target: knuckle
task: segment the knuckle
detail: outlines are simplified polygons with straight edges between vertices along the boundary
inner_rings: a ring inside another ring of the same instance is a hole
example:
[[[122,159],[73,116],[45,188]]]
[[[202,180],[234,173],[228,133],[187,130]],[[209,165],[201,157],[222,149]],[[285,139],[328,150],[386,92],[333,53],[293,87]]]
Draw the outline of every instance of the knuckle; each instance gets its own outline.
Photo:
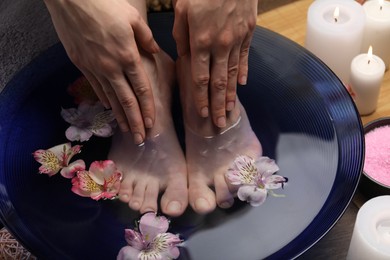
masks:
[[[209,83],[210,77],[209,75],[200,75],[196,77],[195,76],[194,82],[195,86],[200,89],[204,89],[207,88]]]
[[[236,76],[238,72],[238,64],[231,66],[228,68],[228,77],[231,78]]]
[[[233,44],[233,40],[234,38],[230,33],[226,33],[222,35],[219,38],[218,42],[219,46],[223,48],[227,48],[231,46]]]
[[[150,92],[149,86],[148,88],[146,85],[140,85],[142,86],[138,86],[134,88],[134,91],[137,97],[142,97],[149,96]]]
[[[119,102],[124,109],[129,109],[131,110],[138,106],[138,103],[136,99],[134,98],[128,97],[130,98],[121,98],[120,97]]]
[[[222,78],[215,80],[212,85],[214,89],[220,92],[221,91],[225,91],[227,87],[227,79],[223,78]]]
[[[198,36],[198,37],[195,42],[197,47],[204,48],[208,48],[210,47],[212,43],[212,39],[209,34],[204,33],[204,34]]]
[[[256,29],[256,17],[252,17],[248,18],[248,27],[249,31],[252,31],[250,32],[254,31],[255,27]]]

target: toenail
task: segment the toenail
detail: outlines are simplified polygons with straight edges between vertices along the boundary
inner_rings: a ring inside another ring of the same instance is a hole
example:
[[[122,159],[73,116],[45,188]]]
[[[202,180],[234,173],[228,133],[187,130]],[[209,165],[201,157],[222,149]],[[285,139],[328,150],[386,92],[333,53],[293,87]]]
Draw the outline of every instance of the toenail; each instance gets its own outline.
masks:
[[[137,133],[136,132],[133,136],[134,140],[134,143],[138,145],[143,143],[143,139],[141,134]]]
[[[204,211],[208,210],[210,206],[207,200],[203,198],[198,198],[195,202],[195,209],[199,211]]]
[[[135,202],[131,202],[132,209],[133,208],[138,209],[140,207],[140,203],[137,201],[133,201]]]
[[[223,116],[222,116],[217,119],[217,123],[218,127],[222,128],[225,127],[226,127],[226,118]]]
[[[129,195],[127,194],[122,194],[121,193],[120,198],[125,200],[129,198]]]
[[[232,205],[232,203],[228,201],[226,201],[220,204],[221,209],[222,208],[230,208]]]
[[[181,209],[181,203],[177,201],[172,201],[168,204],[167,209],[170,212],[179,212]]]

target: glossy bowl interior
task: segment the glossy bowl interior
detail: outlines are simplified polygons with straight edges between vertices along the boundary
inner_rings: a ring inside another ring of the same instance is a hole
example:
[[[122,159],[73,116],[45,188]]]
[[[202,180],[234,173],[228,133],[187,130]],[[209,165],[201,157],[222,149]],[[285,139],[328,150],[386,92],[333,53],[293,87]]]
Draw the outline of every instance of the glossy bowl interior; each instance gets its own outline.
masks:
[[[233,208],[226,210],[218,209],[206,216],[199,216],[189,210],[182,216],[172,220],[172,232],[179,232],[186,240],[186,245],[181,250],[180,259],[288,259],[298,257],[325,235],[339,219],[350,202],[357,186],[362,168],[364,151],[363,132],[359,116],[351,98],[338,78],[317,58],[300,46],[277,34],[259,27],[255,32],[250,51],[248,85],[238,88],[238,94],[248,114],[252,127],[263,146],[264,154],[276,160],[281,170],[279,174],[289,178],[289,183],[283,191],[285,198],[270,197],[261,207],[253,208],[237,200]],[[138,215],[119,201],[94,201],[74,195],[70,190],[70,181],[57,176],[49,177],[37,174],[39,165],[32,157],[32,152],[41,148],[48,148],[66,141],[64,133],[67,125],[60,117],[60,108],[73,106],[71,99],[66,92],[66,87],[81,74],[69,61],[63,48],[58,44],[49,49],[15,76],[0,95],[0,218],[9,231],[32,253],[41,259],[114,259],[120,248],[125,245],[123,228],[132,227]],[[154,34],[161,47],[175,59],[176,49],[171,33],[173,15],[168,13],[150,15],[150,24]],[[92,160],[106,160],[111,139],[94,138],[84,146],[83,157],[88,166]],[[184,136],[178,99],[175,92],[173,112],[179,138],[184,147]]]

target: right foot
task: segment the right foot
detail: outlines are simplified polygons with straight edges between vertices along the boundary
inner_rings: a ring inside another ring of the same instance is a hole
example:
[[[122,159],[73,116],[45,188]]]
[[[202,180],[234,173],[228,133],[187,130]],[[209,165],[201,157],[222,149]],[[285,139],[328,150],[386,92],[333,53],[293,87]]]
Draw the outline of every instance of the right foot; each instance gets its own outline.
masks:
[[[111,148],[109,154],[109,158],[115,162],[118,168],[124,174],[119,193],[119,199],[128,204],[131,209],[144,213],[150,211],[158,211],[158,195],[161,190],[163,193],[160,204],[162,213],[172,216],[178,216],[182,214],[188,205],[187,176],[185,159],[176,135],[170,111],[172,88],[174,85],[174,64],[167,54],[161,52],[151,57],[143,57],[143,61],[145,68],[148,73],[155,99],[156,111],[156,120],[153,128],[148,130],[146,139],[144,145],[140,146],[135,145],[131,133],[125,133],[118,131],[114,134]]]
[[[207,118],[201,118],[195,109],[193,97],[190,93],[189,89],[191,86],[191,67],[189,57],[181,57],[177,63],[177,73],[179,81],[185,128],[186,156],[189,187],[189,203],[195,212],[202,214],[207,213],[215,209],[216,205],[222,208],[228,208],[232,206],[234,201],[234,195],[236,191],[228,182],[225,178],[225,174],[237,156],[242,155],[246,155],[255,158],[262,154],[262,149],[260,143],[255,134],[252,130],[248,119],[245,110],[237,98],[234,109],[228,113],[226,119],[227,127],[223,129],[216,128],[210,116]],[[213,186],[214,190],[209,187]]]

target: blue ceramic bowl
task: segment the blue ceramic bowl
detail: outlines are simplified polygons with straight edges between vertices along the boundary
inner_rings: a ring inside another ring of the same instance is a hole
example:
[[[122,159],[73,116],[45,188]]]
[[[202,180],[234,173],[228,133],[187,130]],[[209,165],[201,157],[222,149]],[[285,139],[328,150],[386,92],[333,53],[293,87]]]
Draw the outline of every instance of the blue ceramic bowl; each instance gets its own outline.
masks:
[[[263,145],[264,154],[276,160],[281,169],[279,174],[289,178],[288,186],[283,190],[285,198],[269,198],[261,207],[253,208],[237,201],[231,210],[218,210],[206,216],[198,216],[189,210],[181,217],[172,220],[172,232],[179,232],[187,241],[185,247],[181,249],[181,259],[285,259],[298,257],[325,235],[334,225],[344,212],[354,194],[362,168],[364,151],[362,126],[354,104],[341,82],[323,63],[302,47],[279,35],[261,28],[256,28],[250,51],[248,86],[238,88],[238,94],[247,111],[252,127]],[[32,152],[41,148],[48,148],[66,141],[64,134],[67,125],[60,116],[60,108],[72,106],[71,99],[66,93],[66,87],[81,75],[68,59],[62,46],[58,44],[51,48],[25,68],[8,84],[0,96],[0,218],[9,231],[32,253],[42,259],[115,259],[120,248],[125,245],[123,228],[132,227],[137,214],[120,202],[106,201],[97,202],[77,196],[71,192],[69,180],[56,176],[50,178],[37,174],[39,165],[32,157]],[[174,58],[176,48],[171,34],[173,14],[154,14],[149,17],[151,28],[161,47]],[[105,159],[111,140],[95,138],[84,147],[83,156],[88,166],[92,160]],[[179,137],[183,140],[179,102],[175,102],[174,108]]]

